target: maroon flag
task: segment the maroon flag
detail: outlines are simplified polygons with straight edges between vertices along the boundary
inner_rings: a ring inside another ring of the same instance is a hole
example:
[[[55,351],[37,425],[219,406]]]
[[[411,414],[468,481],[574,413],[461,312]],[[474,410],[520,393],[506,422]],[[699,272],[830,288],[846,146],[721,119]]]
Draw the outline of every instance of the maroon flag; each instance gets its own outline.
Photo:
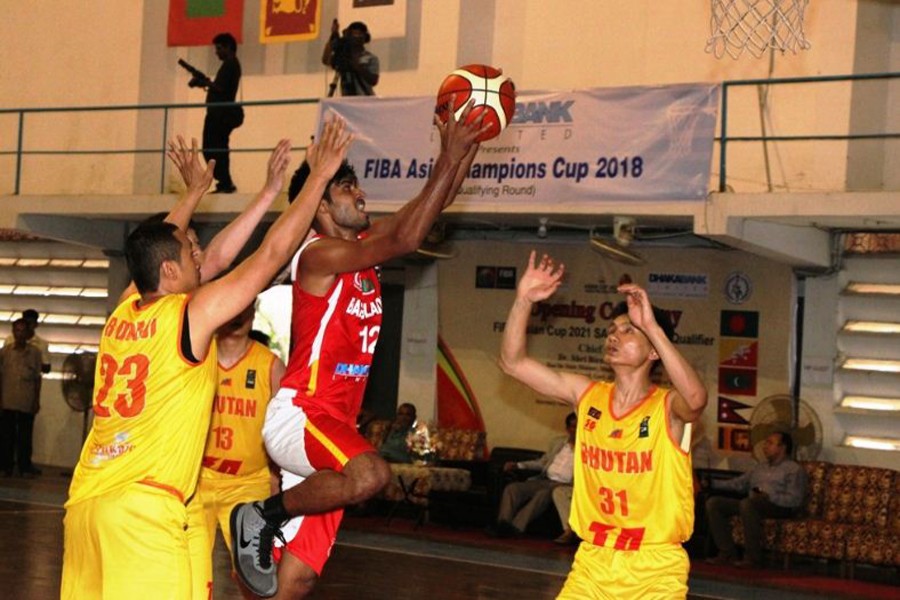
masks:
[[[748,405],[719,395],[718,399],[717,422],[724,423],[740,424],[744,425],[749,424],[749,420],[741,415],[737,410],[748,410],[752,408]]]
[[[260,43],[282,42],[313,39],[318,36],[319,31],[321,0],[261,0],[260,25]]]
[[[220,33],[231,33],[238,43],[242,43],[242,32],[244,0],[170,0],[167,42],[168,46],[192,46],[211,45],[213,37]]]

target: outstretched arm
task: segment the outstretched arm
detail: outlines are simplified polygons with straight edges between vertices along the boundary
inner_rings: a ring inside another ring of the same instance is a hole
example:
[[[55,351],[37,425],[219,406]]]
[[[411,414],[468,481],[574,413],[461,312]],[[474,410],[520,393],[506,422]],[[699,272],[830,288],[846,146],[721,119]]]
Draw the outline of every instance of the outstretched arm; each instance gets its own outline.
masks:
[[[281,140],[269,158],[267,169],[267,178],[264,186],[239,216],[232,221],[213,238],[203,253],[203,260],[201,266],[201,284],[210,281],[230,266],[283,188],[290,150],[289,140]]]
[[[534,303],[547,299],[555,292],[561,283],[564,272],[564,264],[555,265],[552,259],[544,254],[539,264],[536,259],[536,251],[531,251],[526,269],[517,286],[516,297],[508,315],[502,338],[499,365],[503,371],[541,394],[575,406],[583,393],[591,383],[590,379],[581,375],[556,371],[527,355],[526,340],[527,323]]]
[[[473,146],[477,145],[475,140],[484,129],[479,118],[468,124],[466,119],[472,107],[470,103],[458,121],[451,115],[446,126],[440,126],[442,138],[442,148],[429,178],[421,192],[393,215],[377,221],[368,230],[368,236],[358,242],[351,242],[330,238],[314,245],[304,252],[304,260],[302,266],[304,277],[326,277],[338,272],[356,271],[374,266],[393,258],[407,254],[418,249],[440,212],[458,188],[457,176],[461,166],[470,164],[474,154]]]
[[[307,161],[311,168],[311,173],[295,201],[279,217],[268,231],[259,248],[226,276],[203,285],[193,295],[188,305],[192,350],[195,357],[205,357],[215,330],[245,308],[265,287],[298,248],[308,230],[329,180],[335,174],[346,154],[352,136],[345,134],[343,119],[326,121],[320,141],[310,145],[307,151]]]
[[[675,389],[672,399],[671,409],[675,416],[684,422],[692,422],[699,418],[706,406],[708,401],[706,388],[699,376],[693,368],[667,337],[655,319],[650,301],[645,290],[634,284],[619,285],[618,291],[626,295],[629,320],[645,334],[659,356]]]
[[[186,185],[186,189],[164,220],[173,224],[183,231],[186,231],[193,214],[203,196],[209,188],[213,180],[213,170],[216,162],[212,159],[205,166],[200,158],[197,140],[193,137],[190,149],[186,146],[184,138],[179,134],[176,142],[169,140],[166,154],[180,173]],[[136,293],[137,289],[133,282],[130,282],[118,299],[118,304],[132,294]],[[200,248],[194,248],[195,252],[200,253]]]

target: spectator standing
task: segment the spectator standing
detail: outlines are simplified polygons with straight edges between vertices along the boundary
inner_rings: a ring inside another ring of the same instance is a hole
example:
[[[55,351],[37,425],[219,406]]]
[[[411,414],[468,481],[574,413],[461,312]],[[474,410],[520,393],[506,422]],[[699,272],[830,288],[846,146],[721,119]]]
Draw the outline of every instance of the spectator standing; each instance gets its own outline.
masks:
[[[36,346],[28,342],[28,335],[32,331],[24,317],[13,321],[12,328],[14,342],[7,344],[0,351],[0,405],[2,405],[2,440],[3,446],[1,470],[6,477],[12,476],[15,464],[21,476],[28,478],[40,475],[41,471],[32,464],[32,443],[34,419],[40,408],[40,394],[42,379],[42,364],[41,353]]]
[[[217,183],[213,193],[233,193],[237,189],[231,178],[229,145],[231,132],[236,128],[242,125],[244,117],[243,108],[239,106],[221,106],[217,104],[235,102],[241,79],[241,66],[236,54],[237,50],[237,42],[230,33],[220,33],[213,38],[216,55],[222,63],[213,80],[205,76],[192,78],[189,83],[189,87],[204,87],[207,92],[206,98],[207,110],[204,124],[202,145],[205,161],[215,160],[213,175]]]
[[[341,96],[375,96],[374,87],[378,84],[380,72],[379,58],[365,48],[365,44],[370,42],[371,38],[366,24],[358,21],[350,24],[340,36],[339,20],[334,19],[332,23],[331,36],[323,48],[322,63],[335,69],[335,80],[331,85],[329,96],[333,96],[338,80],[340,84]]]
[[[525,481],[512,482],[505,487],[502,494],[496,529],[489,532],[502,537],[507,536],[521,536],[525,531],[529,523],[539,516],[550,506],[554,489],[559,486],[570,485],[573,479],[574,447],[577,428],[577,415],[573,412],[566,417],[565,424],[567,435],[554,439],[548,451],[538,459],[519,462],[507,462],[504,466],[505,473],[519,470],[540,472]],[[563,522],[564,530],[568,530],[568,512]]]
[[[710,497],[706,503],[706,512],[711,533],[719,551],[718,555],[708,561],[714,564],[732,563],[741,567],[755,567],[762,563],[763,518],[789,518],[795,515],[806,495],[807,479],[805,469],[790,458],[793,448],[793,442],[790,434],[778,432],[769,435],[763,443],[764,462],[745,474],[730,480],[712,482],[712,491],[728,491],[749,494],[743,499],[718,496]],[[736,560],[736,547],[731,533],[730,516],[740,515],[745,537],[745,554],[742,560]]]
[[[41,373],[49,373],[51,369],[51,358],[49,352],[49,343],[43,338],[36,334],[39,320],[39,314],[37,310],[33,309],[27,309],[22,312],[22,318],[25,320],[28,327],[27,339],[28,343],[38,348],[41,354]],[[11,334],[5,338],[5,344],[12,344],[15,337]]]

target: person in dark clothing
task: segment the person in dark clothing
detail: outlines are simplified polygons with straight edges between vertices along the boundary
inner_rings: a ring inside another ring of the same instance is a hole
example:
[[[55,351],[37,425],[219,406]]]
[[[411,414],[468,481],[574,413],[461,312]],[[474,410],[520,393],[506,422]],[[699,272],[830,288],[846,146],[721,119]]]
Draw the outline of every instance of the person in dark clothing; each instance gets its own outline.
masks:
[[[221,33],[213,38],[216,55],[223,62],[212,81],[207,77],[195,76],[188,84],[192,87],[204,87],[207,91],[206,102],[207,108],[203,132],[203,154],[206,161],[215,159],[214,174],[217,183],[214,193],[233,193],[237,189],[230,176],[229,140],[231,132],[242,124],[244,115],[242,107],[226,106],[217,106],[217,103],[234,102],[236,98],[241,76],[241,65],[236,55],[238,43],[230,33]]]
[[[329,40],[325,44],[322,56],[322,63],[335,69],[335,80],[331,85],[329,96],[333,96],[338,80],[340,81],[341,96],[375,96],[374,88],[379,80],[380,70],[378,57],[364,48],[372,40],[365,23],[357,21],[350,24],[341,35],[338,20],[334,19]]]
[[[24,317],[13,321],[12,328],[14,343],[4,345],[0,353],[0,428],[2,442],[0,456],[0,469],[6,477],[12,476],[14,464],[17,464],[20,475],[29,478],[42,473],[31,463],[33,430],[35,415],[40,411],[40,394],[42,378],[41,369],[42,364],[41,351],[27,340],[31,330]]]

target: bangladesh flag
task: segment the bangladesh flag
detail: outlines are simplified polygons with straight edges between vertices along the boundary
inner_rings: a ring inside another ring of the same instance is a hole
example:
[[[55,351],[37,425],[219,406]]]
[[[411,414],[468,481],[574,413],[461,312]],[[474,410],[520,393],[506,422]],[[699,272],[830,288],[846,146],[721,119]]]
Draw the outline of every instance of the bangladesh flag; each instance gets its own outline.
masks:
[[[170,0],[167,42],[168,46],[192,46],[211,45],[213,37],[220,33],[231,33],[238,43],[242,43],[242,32],[244,0]]]

